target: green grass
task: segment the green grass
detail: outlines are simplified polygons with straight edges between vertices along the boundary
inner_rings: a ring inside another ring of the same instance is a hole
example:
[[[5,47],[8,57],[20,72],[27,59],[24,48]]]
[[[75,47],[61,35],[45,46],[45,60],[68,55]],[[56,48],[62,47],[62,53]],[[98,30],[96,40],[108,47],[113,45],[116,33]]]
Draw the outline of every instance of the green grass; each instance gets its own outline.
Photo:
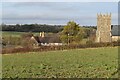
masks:
[[[20,32],[8,31],[2,31],[2,36],[5,37],[9,37],[10,36],[15,37],[19,37],[23,34],[27,32]],[[34,35],[39,35],[39,32],[33,32]]]
[[[23,35],[23,32],[15,32],[3,31],[2,34],[3,37],[11,36],[16,37],[20,37],[22,33]]]
[[[108,48],[87,49],[80,49],[59,51],[41,52],[33,52],[22,54],[24,53],[19,54],[7,55],[3,55],[2,60],[3,61],[2,65],[3,74],[3,78],[10,78],[8,77],[17,78],[55,78],[93,78],[117,78],[118,76],[117,70],[118,66],[118,48],[116,47],[112,48],[108,47]]]

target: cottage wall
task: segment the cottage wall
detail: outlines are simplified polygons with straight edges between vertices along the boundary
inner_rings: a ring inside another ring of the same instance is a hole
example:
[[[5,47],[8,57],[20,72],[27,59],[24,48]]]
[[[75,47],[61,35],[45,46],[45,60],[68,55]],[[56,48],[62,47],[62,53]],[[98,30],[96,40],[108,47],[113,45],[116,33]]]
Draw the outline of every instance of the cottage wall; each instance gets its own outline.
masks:
[[[112,41],[116,41],[120,40],[120,36],[112,36]]]

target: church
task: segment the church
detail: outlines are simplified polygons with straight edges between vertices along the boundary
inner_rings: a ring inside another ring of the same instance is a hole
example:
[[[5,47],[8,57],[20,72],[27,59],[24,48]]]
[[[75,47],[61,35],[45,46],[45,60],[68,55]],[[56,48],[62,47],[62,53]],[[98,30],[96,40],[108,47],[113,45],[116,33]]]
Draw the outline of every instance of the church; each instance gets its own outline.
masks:
[[[112,27],[111,22],[111,14],[103,14],[105,15],[101,14],[97,14],[97,25],[96,38],[96,42],[109,42],[118,41],[120,38],[120,31],[119,33],[120,27],[117,25],[113,25]]]

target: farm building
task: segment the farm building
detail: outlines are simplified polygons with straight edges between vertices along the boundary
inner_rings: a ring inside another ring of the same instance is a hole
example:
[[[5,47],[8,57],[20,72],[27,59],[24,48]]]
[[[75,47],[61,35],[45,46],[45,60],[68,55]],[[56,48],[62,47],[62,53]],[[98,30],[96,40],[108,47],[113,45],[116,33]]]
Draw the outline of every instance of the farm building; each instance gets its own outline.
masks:
[[[35,44],[33,45],[41,46],[39,45],[46,46],[55,46],[62,45],[61,41],[59,37],[59,34],[47,34],[43,32],[42,33],[41,31],[39,36],[32,36],[31,38],[32,42],[33,40]]]
[[[120,40],[120,27],[118,25],[114,25],[110,28],[112,28],[112,32],[111,30],[112,36],[112,41],[115,41]]]

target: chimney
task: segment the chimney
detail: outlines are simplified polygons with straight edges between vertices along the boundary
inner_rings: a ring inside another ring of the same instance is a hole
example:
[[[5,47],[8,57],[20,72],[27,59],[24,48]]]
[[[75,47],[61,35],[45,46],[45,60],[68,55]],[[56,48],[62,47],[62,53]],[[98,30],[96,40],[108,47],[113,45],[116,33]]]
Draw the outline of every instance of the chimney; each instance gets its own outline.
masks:
[[[45,37],[45,34],[46,33],[42,32],[42,36],[40,37]]]
[[[42,33],[40,32],[39,36],[42,37]]]

